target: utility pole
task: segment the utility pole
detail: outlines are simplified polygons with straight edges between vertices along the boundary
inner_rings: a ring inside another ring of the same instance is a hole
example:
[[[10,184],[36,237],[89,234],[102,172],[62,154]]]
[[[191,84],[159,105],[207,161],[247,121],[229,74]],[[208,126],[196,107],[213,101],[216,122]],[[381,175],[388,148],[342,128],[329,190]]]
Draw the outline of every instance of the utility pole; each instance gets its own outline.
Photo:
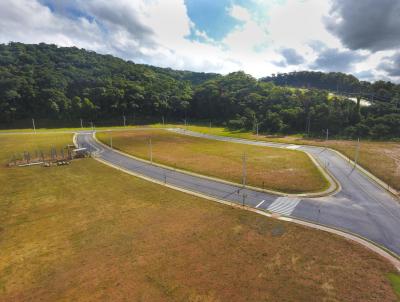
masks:
[[[83,128],[83,122],[81,117],[80,122],[81,128]]]
[[[326,129],[326,141],[328,141],[329,137],[329,129]]]
[[[124,114],[123,116],[123,122],[124,128],[126,125],[126,118]]]
[[[165,124],[165,120],[163,115],[162,117],[162,124],[164,127]]]
[[[256,132],[257,137],[258,135],[258,122],[256,116],[255,112],[254,114],[253,112],[253,130],[257,131]]]
[[[89,122],[91,123],[91,127],[93,131],[94,129],[93,122]]]
[[[35,123],[34,119],[32,118],[33,129],[35,134],[36,134],[36,130]]]
[[[360,140],[358,137],[358,140],[356,150],[354,164],[354,168],[356,168],[359,156],[360,144]]]
[[[149,149],[150,161],[152,165],[153,163],[153,158],[152,145],[152,141],[150,137],[149,140]]]
[[[242,159],[243,164],[242,162],[242,183],[244,189],[246,185],[246,154],[244,151]]]

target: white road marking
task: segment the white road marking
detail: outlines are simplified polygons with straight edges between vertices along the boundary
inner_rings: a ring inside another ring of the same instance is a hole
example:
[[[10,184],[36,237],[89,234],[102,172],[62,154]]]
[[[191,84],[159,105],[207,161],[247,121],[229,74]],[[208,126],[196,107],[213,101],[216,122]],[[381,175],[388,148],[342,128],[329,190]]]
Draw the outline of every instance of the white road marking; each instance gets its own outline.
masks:
[[[302,146],[296,145],[290,145],[285,148],[290,149],[291,149],[295,150],[301,147]]]
[[[269,211],[289,216],[290,215],[291,215],[294,210],[301,200],[302,199],[297,198],[285,197],[279,197],[266,209],[269,210]]]
[[[262,205],[265,201],[266,200],[262,200],[255,208],[257,208]]]

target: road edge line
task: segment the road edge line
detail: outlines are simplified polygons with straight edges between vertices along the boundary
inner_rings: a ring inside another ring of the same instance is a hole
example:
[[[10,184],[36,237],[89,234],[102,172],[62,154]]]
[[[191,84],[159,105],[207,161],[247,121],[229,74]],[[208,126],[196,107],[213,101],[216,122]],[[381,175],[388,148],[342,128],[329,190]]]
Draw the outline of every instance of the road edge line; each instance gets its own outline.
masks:
[[[396,198],[396,201],[400,202],[400,191],[392,187],[387,183],[367,170],[359,164],[357,164],[356,169],[363,173],[366,176],[381,187],[381,188],[390,193]],[[301,144],[285,143],[269,141],[242,138],[231,136],[223,136],[212,134],[210,135],[221,137],[226,137],[230,138],[239,139],[243,141],[248,141],[264,143],[273,143],[279,145],[279,144],[284,145],[292,145],[300,147],[307,147],[307,146],[323,148],[323,147],[315,145],[309,144]],[[354,161],[349,158],[341,152],[330,147],[324,147],[328,150],[336,153],[346,161],[354,165]],[[197,132],[198,131],[188,130],[195,133],[208,135],[207,133]],[[179,127],[174,127],[181,130],[186,130]],[[301,151],[303,150],[298,150]]]
[[[391,193],[399,202],[400,195],[400,191],[397,190],[393,188],[387,183],[382,180],[358,164],[357,163],[356,168],[356,169],[362,173],[367,177],[373,181],[383,189],[388,192]],[[353,165],[355,165],[355,162],[349,158],[347,156],[336,150],[331,148],[326,148],[331,151],[332,151],[341,157],[347,162],[348,162]]]
[[[236,208],[252,212],[271,218],[275,218],[283,221],[295,223],[302,226],[311,228],[337,235],[341,237],[352,241],[361,245],[386,259],[400,272],[400,259],[385,248],[361,236],[342,230],[337,229],[321,224],[317,224],[296,218],[285,216],[273,217],[276,216],[264,211],[247,206],[245,206],[228,201],[217,198],[204,194],[185,189],[147,177],[138,173],[133,172],[108,162],[99,158],[94,157],[95,160],[108,166],[128,174],[156,184],[164,186],[177,191],[216,202]],[[74,143],[77,141],[74,134]]]
[[[280,215],[276,216],[265,211],[247,206],[245,206],[217,198],[204,194],[188,190],[144,176],[113,164],[99,158],[94,157],[95,160],[108,166],[138,178],[157,184],[191,195],[213,201],[236,208],[246,210],[252,212],[271,218],[293,223],[337,235],[343,238],[359,244],[365,248],[379,255],[387,260],[400,272],[400,256],[398,256],[384,247],[364,237],[347,231],[320,224],[315,223],[297,218]],[[76,137],[77,133],[75,133],[73,137],[73,141],[76,147]]]
[[[204,175],[189,171],[158,163],[152,163],[148,160],[143,159],[114,148],[112,148],[108,145],[100,141],[96,136],[97,131],[93,133],[93,137],[96,141],[104,147],[120,154],[142,162],[163,168],[173,171],[175,171],[189,175],[223,183],[236,186],[241,186],[241,184],[210,176]],[[321,192],[306,193],[294,194],[271,190],[261,188],[247,185],[244,187],[256,191],[281,196],[295,197],[308,198],[316,198],[324,196],[330,196],[337,193],[341,187],[339,186],[337,181],[331,182],[329,177],[327,178],[322,168],[314,162],[319,170],[320,167],[323,175],[330,184],[329,188]],[[308,153],[302,150],[298,150],[301,152],[308,154]],[[330,190],[333,185],[334,189]],[[106,131],[100,131],[103,132],[108,132]],[[332,181],[334,179],[331,177]]]
[[[295,194],[291,194],[281,195],[282,196],[299,197],[308,198],[315,198],[322,197],[331,196],[339,192],[342,188],[339,181],[328,171],[324,169],[317,159],[311,154],[304,150],[300,149],[290,150],[304,153],[310,158],[313,163],[321,173],[322,175],[329,184],[329,187],[323,191],[306,193]],[[220,140],[208,137],[201,137],[189,134],[187,133],[190,132],[202,135],[207,135],[217,137],[224,138],[224,136],[212,135],[207,134],[190,130],[187,130],[177,127],[173,128],[162,128],[162,129],[183,135],[200,138],[219,141],[224,142],[229,142],[238,144],[249,145],[246,141],[265,143],[265,141],[252,140],[232,137],[226,137],[231,138],[242,141],[232,141]],[[274,148],[288,150],[286,147],[272,146],[260,146],[258,147]],[[257,190],[263,189],[255,187],[247,187]],[[178,129],[182,131],[173,131],[173,129]],[[300,147],[300,145],[295,145]]]

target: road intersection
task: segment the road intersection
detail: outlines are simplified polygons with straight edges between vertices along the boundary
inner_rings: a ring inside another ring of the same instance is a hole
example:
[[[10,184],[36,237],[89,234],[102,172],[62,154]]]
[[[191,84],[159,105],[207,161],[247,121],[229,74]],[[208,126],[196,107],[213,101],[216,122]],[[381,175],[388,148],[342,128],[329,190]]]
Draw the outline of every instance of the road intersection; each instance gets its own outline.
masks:
[[[236,138],[207,135],[180,129],[170,129],[182,134],[235,143],[301,150],[310,154],[326,167],[327,171],[340,183],[340,190],[327,196],[317,197],[291,196],[280,196],[242,186],[199,176],[156,165],[150,163],[116,151],[102,144],[95,139],[92,132],[81,132],[77,134],[75,140],[79,147],[85,147],[92,152],[102,161],[150,179],[192,192],[198,193],[222,200],[242,204],[259,210],[263,210],[327,226],[355,234],[382,246],[398,256],[400,255],[400,204],[395,197],[347,161],[336,152],[332,150],[320,147],[253,141]]]

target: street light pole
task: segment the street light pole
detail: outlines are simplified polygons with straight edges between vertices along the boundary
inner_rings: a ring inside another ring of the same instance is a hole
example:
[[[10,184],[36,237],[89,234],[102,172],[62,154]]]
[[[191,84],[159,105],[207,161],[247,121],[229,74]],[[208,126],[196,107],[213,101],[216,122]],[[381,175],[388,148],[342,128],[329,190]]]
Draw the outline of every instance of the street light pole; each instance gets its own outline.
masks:
[[[124,114],[123,116],[123,122],[124,128],[126,125],[126,118]]]
[[[152,141],[150,137],[149,140],[149,146],[150,160],[151,164],[153,164],[153,158],[152,145]]]
[[[36,130],[35,123],[34,119],[32,118],[33,129],[35,134],[36,134]]]
[[[359,156],[360,143],[360,139],[358,137],[358,140],[356,150],[354,165],[354,168],[356,168]]]
[[[244,189],[246,185],[246,154],[244,151],[242,161],[243,162],[242,165],[242,183]]]

